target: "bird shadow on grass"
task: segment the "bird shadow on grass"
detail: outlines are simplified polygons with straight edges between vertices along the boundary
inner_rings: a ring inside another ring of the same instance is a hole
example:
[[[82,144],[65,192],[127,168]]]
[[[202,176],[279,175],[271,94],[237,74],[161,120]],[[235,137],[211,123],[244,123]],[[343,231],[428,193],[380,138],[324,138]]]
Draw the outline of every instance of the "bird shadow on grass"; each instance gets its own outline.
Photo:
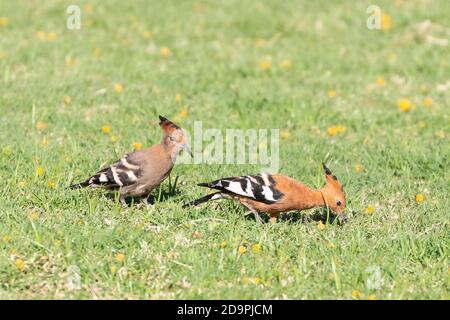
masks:
[[[324,223],[328,222],[333,223],[337,222],[339,224],[343,224],[338,218],[338,216],[332,213],[328,213],[328,210],[325,208],[322,209],[317,209],[312,212],[293,211],[280,214],[277,220],[280,222],[289,223],[297,223],[299,222],[305,224],[313,222],[318,222],[320,221]],[[260,213],[260,216],[264,223],[270,222],[270,216],[264,213]],[[248,214],[245,218],[255,220],[254,214]]]

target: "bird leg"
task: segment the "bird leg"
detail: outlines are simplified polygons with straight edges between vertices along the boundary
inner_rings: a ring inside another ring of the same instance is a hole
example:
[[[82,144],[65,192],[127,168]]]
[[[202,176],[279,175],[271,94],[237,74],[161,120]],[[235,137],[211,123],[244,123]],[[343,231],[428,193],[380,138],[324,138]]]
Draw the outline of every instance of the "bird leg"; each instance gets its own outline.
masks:
[[[263,222],[259,214],[251,205],[245,203],[241,203],[249,210],[245,215],[252,214],[254,214],[255,218],[255,220],[259,222],[261,224],[263,224]]]
[[[143,203],[146,205],[147,209],[155,204],[155,199],[150,193],[145,199],[144,197]]]

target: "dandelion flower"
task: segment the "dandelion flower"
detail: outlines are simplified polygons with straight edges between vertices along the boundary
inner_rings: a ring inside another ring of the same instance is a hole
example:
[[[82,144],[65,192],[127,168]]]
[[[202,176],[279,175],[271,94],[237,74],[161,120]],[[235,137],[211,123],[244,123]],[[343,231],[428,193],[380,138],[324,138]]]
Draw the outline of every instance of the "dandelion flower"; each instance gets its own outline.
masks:
[[[50,42],[54,41],[55,39],[56,41],[56,34],[52,32],[48,33],[46,36],[46,40]]]
[[[384,31],[389,31],[391,29],[392,25],[391,17],[390,16],[386,14],[382,14],[381,19],[381,30]]]
[[[330,242],[327,244],[327,247],[331,249],[335,249],[336,247],[336,245],[334,243]]]
[[[325,224],[322,223],[322,221],[320,221],[317,226],[318,229],[322,231],[323,230],[326,228]]]
[[[361,296],[361,292],[357,290],[353,290],[351,293],[351,296],[356,299],[360,298]]]
[[[175,96],[175,100],[177,103],[181,102],[182,99],[181,94],[177,93]]]
[[[65,63],[68,68],[71,68],[75,66],[75,59],[72,57],[66,57],[65,59]]]
[[[285,130],[281,131],[281,137],[283,140],[287,140],[289,138],[290,134],[288,130]]]
[[[64,104],[69,105],[71,102],[72,101],[71,97],[66,95],[66,96],[63,97]]]
[[[30,214],[29,217],[31,221],[37,221],[39,218],[39,213],[33,210]]]
[[[121,93],[124,89],[123,85],[121,83],[118,83],[114,84],[114,91],[117,93]]]
[[[163,47],[162,49],[161,47],[160,54],[163,58],[168,58],[171,54],[171,50],[167,47]]]
[[[331,98],[336,96],[337,94],[338,93],[334,90],[329,90],[327,93],[328,97],[329,97]]]
[[[429,97],[427,97],[423,99],[423,105],[426,107],[430,107],[433,103],[433,99]]]
[[[138,142],[134,142],[133,145],[134,150],[136,151],[140,151],[142,148],[142,143]]]
[[[110,127],[108,125],[104,125],[103,127],[102,125],[102,132],[106,134],[110,133]]]
[[[442,139],[445,138],[446,134],[443,130],[439,130],[441,131],[437,131],[435,134],[436,136]]]
[[[188,115],[188,110],[187,106],[184,106],[182,110],[180,111],[179,116],[182,118],[186,118]]]
[[[246,247],[241,245],[240,247],[239,245],[238,252],[239,254],[243,254],[247,251]]]
[[[27,186],[27,182],[25,181],[20,181],[18,184],[19,187],[23,189],[24,188]]]
[[[149,39],[151,36],[151,32],[147,31],[144,31],[142,34],[143,38],[145,39]]]
[[[25,262],[21,259],[16,259],[15,262],[15,266],[19,271],[23,271],[25,268]]]
[[[272,61],[268,59],[264,59],[259,62],[259,68],[264,71],[265,71],[271,68],[272,64]]]
[[[253,244],[251,248],[253,253],[259,253],[261,250],[261,245],[259,244]]]
[[[110,138],[111,142],[114,143],[118,141],[118,136],[114,135],[113,134]]]
[[[110,268],[111,273],[116,273],[117,269],[115,265],[111,265]]]
[[[376,300],[377,299],[375,295],[370,295],[366,298],[369,300]]]
[[[365,213],[368,214],[373,214],[375,211],[375,207],[372,205],[368,205],[366,209],[365,208]]]
[[[416,194],[415,199],[416,202],[419,203],[424,201],[424,199],[425,199],[423,194]]]
[[[125,257],[126,256],[122,253],[118,253],[115,257],[115,259],[118,263],[122,263],[124,261]]]
[[[42,167],[40,166],[36,168],[36,175],[39,177],[43,176],[43,175],[45,171],[46,170]]]
[[[0,17],[0,26],[5,26],[9,24],[9,19],[5,17]]]
[[[41,142],[41,144],[43,147],[47,147],[48,145],[48,139],[44,137]]]
[[[2,241],[5,242],[9,242],[13,239],[8,235],[5,235],[2,237]]]
[[[386,83],[385,79],[382,77],[378,77],[376,80],[377,85],[380,86],[384,86]]]
[[[38,130],[42,130],[46,128],[47,128],[47,124],[41,121],[39,121],[36,123],[36,127]]]
[[[42,31],[37,31],[36,33],[36,37],[40,40],[42,41],[46,39],[46,33]]]
[[[52,180],[48,180],[47,182],[47,186],[50,188],[54,188],[55,186],[55,182]]]
[[[281,62],[280,67],[283,69],[288,69],[292,68],[292,64],[291,60],[287,59],[285,59]]]
[[[341,125],[337,125],[332,127],[327,128],[327,132],[329,136],[334,136],[340,133],[341,133],[345,132],[347,128],[345,126]]]
[[[399,109],[403,112],[407,112],[411,109],[412,105],[410,101],[411,100],[409,100],[405,98],[400,98],[402,99],[398,99],[397,104]]]
[[[225,248],[227,245],[227,241],[222,241],[220,244],[220,248]]]
[[[92,4],[87,3],[86,5],[85,3],[84,9],[86,13],[91,14],[93,12],[93,8]]]
[[[354,167],[356,172],[358,173],[362,172],[363,168],[363,165],[359,163],[356,163]]]

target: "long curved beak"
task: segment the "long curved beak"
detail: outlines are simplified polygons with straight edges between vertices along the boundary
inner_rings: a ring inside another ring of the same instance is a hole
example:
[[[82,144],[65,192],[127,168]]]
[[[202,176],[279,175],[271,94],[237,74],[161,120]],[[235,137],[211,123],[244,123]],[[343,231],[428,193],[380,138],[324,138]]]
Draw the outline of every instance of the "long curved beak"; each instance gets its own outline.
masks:
[[[185,144],[181,147],[193,158],[193,154],[191,150],[188,146],[189,145]]]

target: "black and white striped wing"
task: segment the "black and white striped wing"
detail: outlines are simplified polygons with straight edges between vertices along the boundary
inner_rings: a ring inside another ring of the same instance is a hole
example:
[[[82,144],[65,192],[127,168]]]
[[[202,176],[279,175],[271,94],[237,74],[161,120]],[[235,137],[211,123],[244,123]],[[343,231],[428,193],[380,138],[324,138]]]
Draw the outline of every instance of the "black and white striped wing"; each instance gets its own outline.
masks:
[[[89,186],[94,187],[102,187],[112,189],[120,188],[126,186],[134,184],[142,175],[142,170],[138,163],[134,162],[129,155],[126,155],[118,161],[109,166],[102,169],[85,181],[85,182],[71,186],[73,188],[77,188]]]
[[[285,195],[276,188],[276,182],[272,175],[265,173],[260,173],[260,174],[219,179],[209,183],[202,183],[198,185],[223,191],[229,193],[247,197],[266,204],[273,204],[280,200]]]

